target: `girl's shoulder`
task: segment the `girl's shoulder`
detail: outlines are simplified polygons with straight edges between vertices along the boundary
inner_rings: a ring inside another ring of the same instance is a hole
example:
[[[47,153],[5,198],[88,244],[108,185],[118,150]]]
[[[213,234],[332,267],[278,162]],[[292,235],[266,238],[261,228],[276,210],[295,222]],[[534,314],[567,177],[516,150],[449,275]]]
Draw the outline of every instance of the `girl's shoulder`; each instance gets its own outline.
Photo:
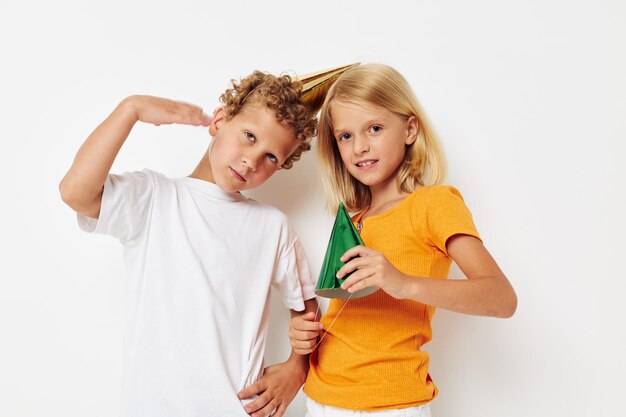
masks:
[[[464,201],[460,193],[455,187],[448,185],[437,185],[433,186],[425,186],[419,188],[408,195],[396,205],[384,212],[365,217],[364,220],[371,221],[375,219],[389,218],[399,216],[409,216],[413,218],[427,217],[433,211],[439,211],[439,209],[452,206],[464,205]],[[359,222],[368,211],[366,208],[352,215],[351,218],[353,222]]]
[[[428,202],[447,201],[451,199],[463,201],[463,198],[459,190],[455,187],[451,185],[447,185],[443,185],[423,186],[412,192],[407,198],[416,203],[420,204],[420,205]]]
[[[455,216],[468,211],[466,204],[460,192],[456,187],[449,185],[437,185],[433,186],[424,186],[414,191],[407,199],[405,207],[410,212],[410,216],[415,219],[421,219],[420,222],[428,222],[440,217],[445,218],[449,216]]]

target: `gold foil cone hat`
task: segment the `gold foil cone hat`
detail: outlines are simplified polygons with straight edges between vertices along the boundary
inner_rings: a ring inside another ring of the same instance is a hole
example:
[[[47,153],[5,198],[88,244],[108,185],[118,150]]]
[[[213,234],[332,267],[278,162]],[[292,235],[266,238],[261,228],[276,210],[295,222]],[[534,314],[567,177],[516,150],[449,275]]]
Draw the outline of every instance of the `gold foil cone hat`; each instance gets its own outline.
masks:
[[[328,91],[336,79],[342,74],[348,70],[361,64],[359,63],[355,63],[349,65],[337,67],[295,77],[299,81],[303,84],[301,98],[309,107],[314,115],[319,111],[324,101]]]

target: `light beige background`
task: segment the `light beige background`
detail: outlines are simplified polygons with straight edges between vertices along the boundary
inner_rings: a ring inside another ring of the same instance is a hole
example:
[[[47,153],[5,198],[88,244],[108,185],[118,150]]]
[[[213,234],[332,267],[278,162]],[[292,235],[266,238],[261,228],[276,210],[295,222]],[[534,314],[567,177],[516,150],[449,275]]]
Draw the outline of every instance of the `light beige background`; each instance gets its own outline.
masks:
[[[390,63],[406,75],[442,138],[450,165],[449,181],[462,191],[486,243],[518,291],[520,303],[516,317],[506,321],[465,316],[439,311],[434,322],[435,341],[424,347],[432,354],[432,375],[442,391],[432,408],[436,417],[607,416],[619,413],[625,369],[624,298],[624,169],[618,165],[624,152],[625,118],[624,5],[616,1],[318,1],[314,2],[276,1],[105,1],[101,2],[0,0],[0,405],[0,417],[109,417],[118,415],[122,316],[121,296],[122,252],[116,240],[80,233],[70,210],[61,203],[56,187],[82,141],[122,98],[138,92],[192,101],[212,110],[230,78],[239,78],[257,68],[273,72],[288,70],[301,73],[357,61]],[[253,196],[285,210],[301,237],[316,275],[319,269],[333,216],[323,211],[314,152],[308,154],[290,172],[281,172]],[[189,175],[208,143],[208,134],[201,128],[137,126],[113,167],[116,172],[150,167],[172,176]],[[268,363],[287,357],[286,314],[275,298]],[[303,398],[298,396],[287,416],[303,416]]]

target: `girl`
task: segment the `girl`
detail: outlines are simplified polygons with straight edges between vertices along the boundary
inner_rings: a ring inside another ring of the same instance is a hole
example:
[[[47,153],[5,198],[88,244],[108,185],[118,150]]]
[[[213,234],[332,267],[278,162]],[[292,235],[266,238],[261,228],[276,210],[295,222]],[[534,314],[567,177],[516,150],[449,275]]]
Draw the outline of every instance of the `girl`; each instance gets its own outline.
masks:
[[[347,251],[341,259],[345,264],[337,274],[338,279],[354,272],[341,286],[351,293],[373,285],[381,289],[370,296],[345,301],[333,298],[321,322],[315,322],[313,313],[291,319],[289,336],[296,353],[311,354],[309,372],[304,389],[307,396],[308,417],[329,415],[352,416],[357,411],[375,412],[387,416],[430,416],[429,404],[437,394],[437,389],[428,372],[429,356],[420,347],[431,340],[431,321],[436,307],[467,314],[501,317],[512,317],[517,305],[516,294],[505,276],[480,240],[469,211],[456,188],[441,185],[445,170],[443,155],[435,135],[406,80],[395,69],[382,65],[364,65],[348,71],[338,79],[329,91],[321,111],[318,148],[322,163],[328,200],[334,210],[342,200],[350,211],[359,212],[352,218],[366,246],[357,246]],[[469,279],[465,280],[446,280],[452,259]],[[318,347],[320,332],[325,326],[328,330]]]

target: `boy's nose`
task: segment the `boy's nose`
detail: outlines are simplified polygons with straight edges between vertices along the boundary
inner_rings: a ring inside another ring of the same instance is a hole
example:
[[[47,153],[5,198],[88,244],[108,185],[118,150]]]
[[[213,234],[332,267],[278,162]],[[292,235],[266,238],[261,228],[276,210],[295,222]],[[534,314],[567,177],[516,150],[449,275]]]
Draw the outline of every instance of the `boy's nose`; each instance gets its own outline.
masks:
[[[248,167],[251,171],[255,171],[256,169],[257,161],[256,163],[257,159],[254,155],[243,155],[241,161],[244,166]]]

